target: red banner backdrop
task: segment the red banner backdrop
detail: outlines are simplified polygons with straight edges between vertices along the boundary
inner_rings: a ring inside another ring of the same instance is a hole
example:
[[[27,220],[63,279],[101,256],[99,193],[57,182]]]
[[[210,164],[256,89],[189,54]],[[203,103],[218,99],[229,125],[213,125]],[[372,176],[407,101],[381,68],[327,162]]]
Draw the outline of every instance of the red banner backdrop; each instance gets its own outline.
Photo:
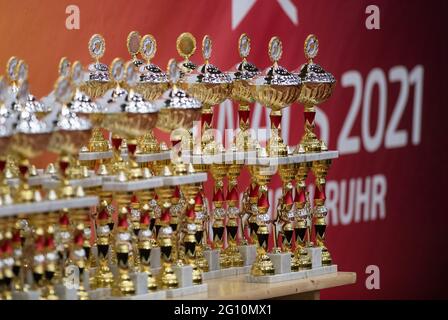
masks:
[[[281,0],[267,0],[107,1],[28,0],[24,1],[1,1],[0,6],[1,61],[5,64],[12,54],[28,61],[30,68],[31,91],[39,97],[47,94],[55,81],[59,59],[63,56],[86,64],[90,62],[86,44],[93,33],[104,34],[108,46],[103,61],[108,63],[115,57],[129,57],[125,43],[127,34],[133,30],[154,35],[158,43],[158,50],[154,61],[164,68],[169,58],[176,57],[175,40],[181,32],[189,31],[195,35],[199,43],[206,33],[213,39],[212,63],[224,70],[230,70],[239,60],[236,42],[243,31],[251,37],[252,49],[249,60],[263,69],[269,65],[267,46],[269,39],[276,34],[283,42],[284,53],[280,64],[291,71],[304,63],[303,42],[308,33],[316,33],[320,42],[320,52],[315,61],[334,74],[338,82],[332,98],[320,107],[317,119],[318,131],[329,147],[340,151],[340,158],[334,161],[328,176],[327,190],[328,222],[327,245],[340,270],[357,271],[357,285],[324,291],[321,298],[448,298],[446,289],[448,260],[445,254],[447,219],[443,198],[446,182],[447,143],[444,132],[447,113],[443,99],[446,84],[448,45],[443,39],[445,2],[435,1]],[[293,104],[285,113],[283,125],[286,141],[291,145],[297,144],[303,132],[303,106]],[[215,108],[215,123],[218,128],[237,128],[237,115],[231,103],[227,102]],[[254,105],[251,113],[253,128],[266,128],[268,112],[262,106]],[[380,29],[369,30],[366,26],[366,8],[372,4],[379,8]],[[380,289],[369,289],[365,282],[373,265],[380,274]],[[79,10],[79,29],[68,30],[66,20],[74,17],[68,5],[75,5]],[[278,195],[280,182],[277,177],[271,184],[272,195],[271,204]],[[241,190],[247,186],[247,173],[242,173]],[[200,64],[202,59],[197,53],[192,60]],[[37,162],[42,165],[50,160],[49,156]]]

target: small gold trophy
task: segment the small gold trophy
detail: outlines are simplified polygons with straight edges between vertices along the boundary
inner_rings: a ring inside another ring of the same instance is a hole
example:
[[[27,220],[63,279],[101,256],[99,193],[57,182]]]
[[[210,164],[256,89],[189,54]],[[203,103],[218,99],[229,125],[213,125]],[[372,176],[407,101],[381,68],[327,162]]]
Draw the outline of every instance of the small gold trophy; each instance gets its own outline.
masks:
[[[278,64],[282,54],[282,43],[278,37],[272,37],[269,43],[269,57],[274,64],[261,74],[252,79],[250,82],[254,99],[271,110],[270,116],[271,126],[270,138],[267,144],[267,152],[270,157],[280,157],[288,155],[288,150],[281,136],[281,131],[282,109],[286,107],[295,101],[300,94],[301,81],[297,76],[292,74]]]
[[[213,106],[224,101],[229,96],[232,80],[229,74],[224,73],[215,66],[209,63],[212,51],[212,41],[207,34],[203,39],[202,44],[202,52],[204,64],[198,67],[192,72],[184,76],[184,82],[188,87],[188,92],[193,96],[202,102],[201,129],[202,135],[201,139],[202,153],[207,154],[215,154],[223,150],[222,144],[215,141],[215,132],[211,130],[213,117]]]
[[[269,224],[271,221],[268,212],[269,208],[268,185],[274,172],[270,166],[259,165],[255,167],[254,171],[259,187],[259,193],[257,202],[256,223],[257,224],[256,231],[257,239],[258,243],[256,259],[251,269],[251,274],[254,276],[273,275],[275,271],[272,262],[267,254],[268,242],[270,233],[269,230]],[[259,153],[259,156],[266,157],[266,152],[263,148]]]
[[[140,271],[147,274],[147,288],[149,291],[153,291],[157,290],[157,284],[156,280],[153,276],[151,270],[150,261],[150,257],[151,251],[153,247],[153,237],[152,232],[150,228],[150,217],[149,212],[150,208],[148,204],[144,204],[141,212],[140,219],[140,231],[138,237],[138,246],[140,261]]]
[[[160,228],[158,234],[158,241],[161,249],[162,269],[159,273],[158,280],[159,278],[159,287],[163,289],[170,289],[178,287],[178,281],[172,267],[173,253],[173,230],[170,224],[171,217],[170,216],[171,198],[174,191],[174,186],[163,186],[156,189],[162,213],[159,220],[160,222]],[[172,174],[168,167],[166,165],[163,170],[163,176],[171,176]]]
[[[238,48],[239,54],[242,59],[240,63],[236,65],[235,70],[232,74],[233,76],[233,85],[231,89],[231,98],[239,104],[238,110],[239,122],[239,131],[236,136],[236,146],[239,151],[244,151],[255,150],[256,146],[256,141],[251,137],[249,117],[250,119],[250,104],[254,102],[250,86],[249,81],[260,73],[257,67],[246,60],[250,52],[250,39],[244,32],[239,39]]]
[[[329,168],[331,164],[331,159],[327,160],[314,161],[312,166],[312,170],[315,177],[315,183],[314,206],[313,211],[314,221],[314,225],[316,241],[316,245],[321,248],[322,252],[322,266],[328,266],[332,264],[332,259],[330,254],[324,242],[325,241],[326,227],[327,226],[326,221],[327,210],[325,206],[326,195],[325,192],[326,178]]]
[[[88,66],[87,73],[87,79],[84,79],[79,86],[79,91],[94,99],[101,97],[106,93],[106,91],[112,88],[113,84],[110,80],[109,67],[98,60],[105,54],[106,44],[104,38],[98,34],[94,34],[89,41],[88,48],[91,56],[95,61]],[[101,127],[103,117],[101,104],[90,103],[88,104],[80,104],[79,108],[73,109],[79,116],[88,117],[91,121],[94,127],[92,133],[88,146],[89,151],[94,152],[104,152],[109,150],[110,146],[108,141],[104,139]]]
[[[309,61],[294,72],[301,78],[302,83],[299,95],[297,101],[304,105],[305,131],[299,146],[296,151],[304,150],[306,152],[317,152],[321,151],[321,142],[314,133],[315,123],[315,115],[316,111],[315,107],[329,99],[333,91],[336,81],[332,74],[327,72],[319,65],[314,63],[313,59],[317,56],[319,48],[319,43],[316,35],[309,35],[305,41],[304,48],[305,56]]]
[[[102,35],[98,34],[94,34],[90,39],[88,45],[89,52],[91,56],[95,61],[88,66],[88,77],[85,81],[80,88],[81,91],[86,93],[89,96],[95,99],[104,95],[104,93],[112,87],[109,76],[109,70],[108,66],[104,64],[99,61],[103,56],[105,52],[106,48],[106,44],[105,40]]]

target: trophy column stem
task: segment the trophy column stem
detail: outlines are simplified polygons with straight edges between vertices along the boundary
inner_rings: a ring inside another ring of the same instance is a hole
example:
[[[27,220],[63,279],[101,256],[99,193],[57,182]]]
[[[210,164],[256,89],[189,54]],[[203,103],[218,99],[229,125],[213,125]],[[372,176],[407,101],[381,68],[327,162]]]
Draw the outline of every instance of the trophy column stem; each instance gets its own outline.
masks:
[[[250,116],[250,109],[249,104],[240,104],[238,109],[239,121],[240,134],[236,137],[237,143],[238,148],[247,151],[251,150],[252,146],[250,144],[250,133],[248,129],[250,128],[250,124],[249,120]]]
[[[266,147],[267,153],[271,156],[287,156],[288,152],[287,153],[287,148],[283,141],[281,134],[282,110],[272,110],[270,114],[271,127],[269,140]]]
[[[331,164],[331,160],[322,160],[313,162],[312,170],[316,178],[315,180],[314,209],[314,225],[316,241],[316,245],[322,249],[322,266],[328,266],[332,264],[332,259],[330,254],[328,250],[325,245],[326,223],[326,219],[327,210],[325,206],[326,195],[325,192],[326,178],[330,164]]]
[[[228,180],[229,178],[228,187],[227,198],[226,198],[228,207],[227,212],[227,216],[228,218],[226,224],[228,246],[227,250],[227,255],[231,266],[238,267],[243,266],[244,263],[240,252],[237,246],[237,238],[239,226],[238,219],[240,217],[239,206],[239,197],[237,185],[238,184],[237,177],[239,176],[241,165],[237,164],[231,164],[228,169]]]
[[[304,134],[301,139],[300,144],[302,145],[306,152],[321,152],[321,144],[319,140],[314,132],[315,126],[315,118],[316,110],[314,105],[305,105],[304,112]]]

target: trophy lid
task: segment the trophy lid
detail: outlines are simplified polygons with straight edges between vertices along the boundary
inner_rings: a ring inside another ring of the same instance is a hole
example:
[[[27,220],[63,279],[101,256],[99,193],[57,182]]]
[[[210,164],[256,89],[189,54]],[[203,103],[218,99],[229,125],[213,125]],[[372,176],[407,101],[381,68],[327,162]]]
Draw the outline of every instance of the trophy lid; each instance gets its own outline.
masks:
[[[165,92],[161,99],[156,102],[161,108],[182,109],[197,109],[201,108],[201,102],[195,98],[191,96],[184,90],[178,88],[176,84],[180,77],[180,69],[175,59],[171,59],[168,63],[167,73],[169,74],[170,80],[172,84],[172,88]]]
[[[70,154],[77,154],[82,145],[87,142],[90,136],[92,125],[88,119],[80,117],[74,112],[63,102],[56,119],[55,130],[48,144],[48,148],[50,151],[61,152],[66,152]],[[60,102],[70,100],[72,89],[69,78],[65,77],[60,77],[55,84],[55,91],[59,95],[56,99]]]
[[[180,128],[190,128],[199,115],[196,111],[201,110],[201,102],[187,93],[187,92],[177,86],[180,76],[180,68],[175,59],[171,59],[168,63],[167,72],[172,84],[171,88],[164,93],[160,99],[155,102],[156,106],[160,109],[157,125],[156,126],[163,131],[170,132],[175,129]]]
[[[258,85],[270,85],[289,86],[293,86],[300,85],[301,81],[299,77],[291,73],[287,69],[277,64],[282,55],[282,43],[278,37],[272,37],[269,43],[268,51],[270,59],[273,63],[273,65],[264,70],[263,73],[255,77],[252,81],[253,84]]]
[[[209,63],[212,51],[212,42],[209,36],[205,35],[202,42],[202,53],[204,61],[204,64],[196,68],[191,74],[186,76],[186,82],[191,83],[197,83],[220,84],[231,83],[232,79],[230,75],[222,72],[219,68]]]
[[[8,78],[9,81],[12,82],[17,80],[17,75],[16,71],[19,60],[17,57],[13,56],[8,60],[6,67],[6,74]]]
[[[248,62],[247,58],[250,52],[250,38],[244,33],[239,37],[238,50],[240,56],[243,60],[235,66],[235,70],[232,73],[235,80],[248,80],[253,78],[260,73],[259,69],[253,64]]]
[[[56,126],[55,130],[60,131],[85,131],[90,130],[92,126],[90,120],[80,117],[78,117],[76,113],[71,111],[67,106],[63,106],[60,111],[58,115]]]
[[[151,59],[154,57],[157,50],[157,43],[155,39],[152,35],[148,34],[141,39],[140,44],[140,51],[142,56],[146,61],[145,65],[140,66],[139,70],[141,73],[140,77],[140,81],[146,83],[167,83],[168,81],[167,75],[155,64],[151,63]]]
[[[196,40],[194,36],[189,32],[185,32],[178,36],[176,43],[176,48],[179,55],[185,59],[179,63],[180,73],[180,77],[182,78],[184,74],[187,74],[191,72],[196,69],[197,65],[190,61],[190,57],[195,53],[196,49]]]
[[[105,54],[106,44],[104,38],[99,34],[95,34],[90,38],[88,46],[89,52],[91,56],[95,61],[88,66],[88,74],[87,81],[92,81],[109,82],[109,73],[108,66],[104,64],[99,62],[99,59]]]
[[[70,79],[67,77],[65,77],[69,83],[65,84],[65,81],[59,85],[73,85],[73,86],[78,89],[73,96],[72,90],[68,91],[67,94],[70,95],[71,103],[70,110],[77,113],[88,114],[93,114],[102,113],[103,109],[102,106],[92,101],[92,98],[77,88],[81,86],[84,76],[82,65],[79,61],[75,61],[72,65],[70,70],[71,80],[71,84],[70,83]],[[69,103],[67,101],[63,103]],[[56,84],[58,84],[59,80],[58,81]]]
[[[57,102],[61,104],[65,104],[69,103],[72,97],[72,87],[69,78],[61,76],[62,77],[59,77],[55,83],[54,88],[55,97]]]
[[[10,137],[13,133],[13,125],[16,120],[11,111],[5,106],[4,102],[7,97],[8,86],[3,76],[0,76],[0,138]]]
[[[130,113],[146,114],[150,113],[154,113],[158,112],[158,108],[153,104],[145,100],[142,95],[137,93],[132,90],[130,90],[126,99],[127,104],[124,107],[124,111]],[[124,71],[125,79],[128,85],[132,88],[137,83],[138,75],[135,70],[132,61],[128,61],[124,66]]]
[[[66,57],[62,57],[60,60],[58,67],[58,75],[61,76],[68,77],[70,73],[70,68],[71,64],[68,58]]]
[[[25,100],[21,103],[17,103],[18,98],[16,95],[16,102],[13,107],[17,110],[22,107],[31,112],[36,113],[47,113],[51,111],[51,107],[44,104],[40,101],[33,95],[28,92]],[[20,60],[16,66],[16,79],[19,87],[23,85],[28,86],[28,81],[27,83],[28,75],[28,66],[24,60]],[[23,89],[28,91],[28,87]]]
[[[137,67],[137,68],[143,64],[143,61],[137,58],[137,56],[140,50],[140,45],[141,37],[138,31],[131,31],[128,36],[127,39],[127,45],[128,51],[130,54],[135,67]]]
[[[327,83],[332,84],[336,82],[334,76],[330,73],[326,71],[319,65],[314,63],[313,59],[317,56],[319,48],[319,44],[318,40],[316,36],[311,33],[306,39],[304,45],[304,50],[305,56],[309,62],[303,65],[295,71],[301,79],[303,83],[317,83],[315,84],[323,83]]]
[[[16,127],[16,132],[23,134],[29,135],[38,134],[44,134],[52,132],[53,127],[51,124],[37,118],[35,113],[30,112],[26,110],[20,110],[18,120]]]

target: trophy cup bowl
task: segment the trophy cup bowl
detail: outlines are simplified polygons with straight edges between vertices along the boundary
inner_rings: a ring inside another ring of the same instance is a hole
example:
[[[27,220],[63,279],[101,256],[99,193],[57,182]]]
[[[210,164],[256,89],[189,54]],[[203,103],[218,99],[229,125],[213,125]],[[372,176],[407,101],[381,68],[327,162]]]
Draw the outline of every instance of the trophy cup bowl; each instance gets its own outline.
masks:
[[[283,85],[261,84],[255,82],[251,85],[252,93],[254,99],[265,106],[273,111],[279,111],[296,101],[296,100],[300,93],[300,85],[296,84],[290,85]]]
[[[334,89],[336,82],[334,78],[331,74],[324,71],[319,65],[315,64],[306,64],[301,67],[299,74],[297,75],[302,79],[302,84],[299,96],[298,95],[297,101],[306,106],[315,106],[320,104],[324,102],[330,98]]]
[[[188,95],[188,93],[181,89],[174,88],[165,93],[161,100],[158,101],[160,108],[159,114],[156,127],[161,130],[169,133],[176,129],[182,128],[188,130],[192,128],[194,121],[198,121],[200,119],[201,111],[201,105],[200,101]]]
[[[219,104],[225,100],[228,96],[230,92],[231,87],[231,83],[215,83],[211,82],[211,83],[196,82],[194,83],[188,83],[188,92],[194,97],[203,103],[204,107],[208,106],[210,107]],[[199,76],[198,78],[199,82],[201,78]]]
[[[142,100],[140,95],[130,94],[127,98],[127,104],[123,104],[117,108],[107,108],[104,112],[105,117],[103,123],[104,128],[124,138],[134,139],[145,134],[148,130],[152,129],[156,126],[158,115],[158,109],[151,103]]]
[[[257,76],[251,83],[252,95],[254,99],[271,110],[270,116],[271,120],[271,131],[267,146],[267,151],[270,156],[288,156],[288,150],[281,137],[281,125],[282,109],[295,101],[300,93],[300,79],[288,73],[285,73],[282,80],[278,81],[274,79],[269,79],[269,77]],[[274,73],[277,71],[284,73],[284,68],[274,66],[269,68],[267,73]]]
[[[63,106],[59,115],[54,132],[49,142],[49,150],[58,153],[63,153],[72,156],[76,156],[79,152],[80,148],[88,143],[90,137],[92,132],[92,127],[90,122],[86,119],[78,117],[76,113],[72,112],[65,106]]]
[[[47,146],[53,131],[51,125],[42,120],[37,119],[36,115],[23,110],[19,115],[19,119],[16,128],[16,132],[9,146],[12,152],[23,158],[30,159],[35,158],[45,151],[45,146]]]

